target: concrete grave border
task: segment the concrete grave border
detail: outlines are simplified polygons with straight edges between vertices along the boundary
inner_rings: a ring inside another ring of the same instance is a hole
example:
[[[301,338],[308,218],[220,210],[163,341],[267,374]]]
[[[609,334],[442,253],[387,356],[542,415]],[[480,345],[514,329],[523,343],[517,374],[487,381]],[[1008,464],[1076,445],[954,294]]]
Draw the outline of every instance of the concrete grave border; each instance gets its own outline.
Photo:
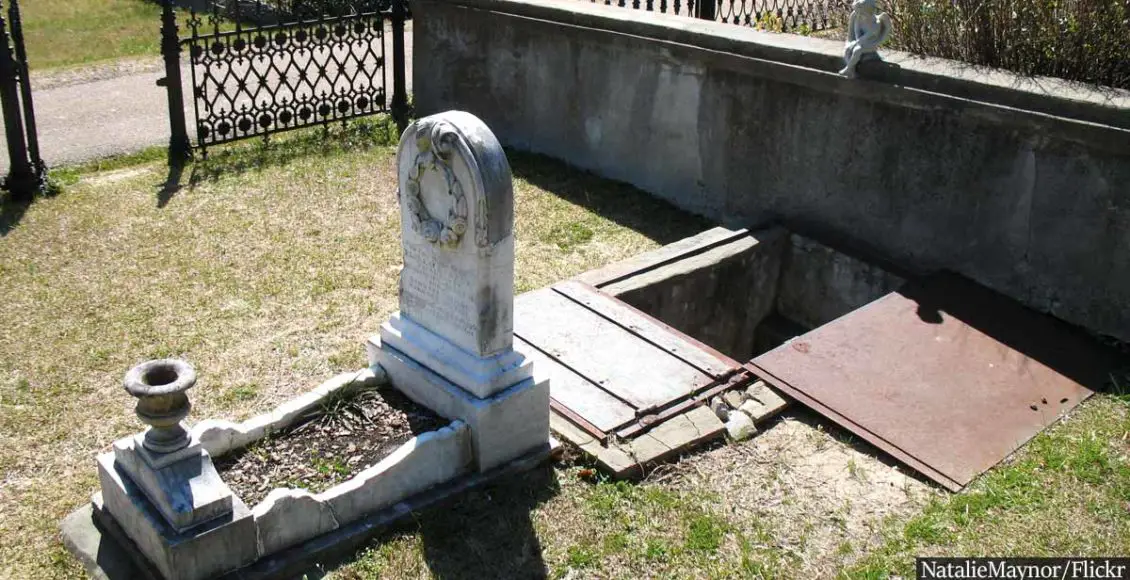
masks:
[[[461,491],[507,474],[529,468],[548,457],[554,441],[487,473],[472,473],[471,431],[465,422],[454,419],[448,426],[413,437],[377,464],[317,495],[302,489],[278,487],[250,510],[239,501],[242,512],[250,511],[254,546],[249,548],[255,555],[249,566],[226,573],[231,578],[266,578],[290,575],[326,553],[338,551],[343,541],[353,545],[372,535],[379,527]],[[130,482],[115,465],[112,451],[97,457],[105,491],[95,493],[91,501],[63,520],[63,542],[94,578],[167,577],[167,572],[142,555],[146,551],[123,532],[116,519],[142,518],[161,523],[161,517],[150,503],[131,499]],[[388,376],[378,364],[368,369],[340,374],[268,412],[239,423],[222,420],[201,420],[190,432],[213,457],[221,457],[288,428],[318,408],[329,396],[377,388],[388,383]],[[113,515],[106,511],[107,502],[112,505]],[[103,492],[111,489],[109,499]]]

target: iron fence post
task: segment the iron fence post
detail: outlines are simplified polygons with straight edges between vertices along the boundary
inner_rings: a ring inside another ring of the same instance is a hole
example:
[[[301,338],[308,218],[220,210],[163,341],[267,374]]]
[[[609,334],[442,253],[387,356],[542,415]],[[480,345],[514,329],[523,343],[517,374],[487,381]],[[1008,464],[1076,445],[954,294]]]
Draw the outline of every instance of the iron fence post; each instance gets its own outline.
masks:
[[[32,198],[39,188],[38,179],[29,159],[17,84],[17,68],[9,41],[10,37],[4,12],[0,5],[0,106],[2,110],[10,161],[9,172],[4,179],[4,188],[8,190],[13,197],[24,200]]]
[[[408,108],[406,80],[404,34],[406,15],[406,6],[407,0],[392,0],[393,88],[391,107],[392,116],[401,131],[407,128]]]
[[[166,75],[156,83],[166,88],[170,123],[169,157],[171,162],[182,161],[190,156],[190,144],[184,114],[184,101],[180,63],[180,45],[173,0],[162,0],[162,6],[161,51],[164,58]]]
[[[23,106],[24,124],[30,161],[36,174],[41,178],[45,178],[47,169],[41,155],[39,147],[37,125],[35,117],[33,97],[30,82],[29,67],[22,28],[22,22],[18,0],[11,0],[10,15],[10,22],[11,36],[14,43],[17,72],[20,80],[19,84]]]

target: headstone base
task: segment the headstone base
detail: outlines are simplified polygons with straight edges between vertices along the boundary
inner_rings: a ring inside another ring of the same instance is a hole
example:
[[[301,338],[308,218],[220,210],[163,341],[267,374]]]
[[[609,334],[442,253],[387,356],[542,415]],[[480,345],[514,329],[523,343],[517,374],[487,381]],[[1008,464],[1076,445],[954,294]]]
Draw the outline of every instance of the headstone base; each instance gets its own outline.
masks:
[[[231,495],[231,510],[226,514],[181,532],[170,525],[161,513],[130,477],[115,461],[115,452],[101,454],[97,459],[102,492],[100,501],[95,497],[95,505],[111,517],[166,580],[202,580],[251,563],[257,558],[256,528],[250,511],[238,497]]]
[[[479,398],[487,398],[527,379],[532,377],[532,363],[520,353],[512,349],[490,357],[480,357],[468,352],[414,321],[402,313],[396,312],[381,326],[380,341],[394,348]]]
[[[533,450],[545,446],[549,440],[549,383],[547,377],[534,375],[488,398],[480,398],[456,385],[401,351],[381,342],[380,337],[374,336],[368,340],[367,348],[370,364],[379,364],[388,374],[392,385],[416,402],[447,418],[462,420],[469,426],[476,469],[481,473],[504,464]]]

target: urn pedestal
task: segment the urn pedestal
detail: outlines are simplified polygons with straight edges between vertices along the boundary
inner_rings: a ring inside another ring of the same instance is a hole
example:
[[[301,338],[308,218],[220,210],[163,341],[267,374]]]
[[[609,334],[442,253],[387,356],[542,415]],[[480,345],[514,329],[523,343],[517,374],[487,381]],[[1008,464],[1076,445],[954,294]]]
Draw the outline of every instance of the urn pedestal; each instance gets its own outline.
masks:
[[[130,370],[124,381],[124,389],[138,400],[136,414],[149,428],[143,433],[115,441],[113,451],[100,455],[97,460],[102,495],[94,501],[97,515],[111,520],[137,547],[165,578],[172,580],[197,580],[253,562],[257,556],[254,542],[244,541],[248,534],[255,535],[255,527],[249,510],[220,478],[207,451],[191,437],[182,422],[192,408],[186,393],[196,383],[196,372],[187,362],[166,359],[146,362]]]

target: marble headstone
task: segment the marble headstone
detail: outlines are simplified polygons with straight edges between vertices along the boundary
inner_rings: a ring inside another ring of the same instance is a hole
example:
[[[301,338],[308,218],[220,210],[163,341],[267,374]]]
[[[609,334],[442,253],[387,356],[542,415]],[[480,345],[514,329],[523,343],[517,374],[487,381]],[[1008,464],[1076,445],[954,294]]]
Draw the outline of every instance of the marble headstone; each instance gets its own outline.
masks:
[[[480,444],[494,427],[477,423],[476,416],[505,414],[504,422],[533,411],[539,417],[530,424],[541,430],[540,443],[548,437],[548,387],[534,381],[532,363],[513,348],[514,258],[512,173],[498,140],[480,119],[466,112],[450,111],[418,120],[405,131],[397,151],[404,265],[400,275],[400,310],[381,326],[379,338],[370,340],[370,360],[384,366],[395,386],[411,397],[445,415],[467,421]],[[519,395],[539,401],[526,410],[505,409],[516,404],[503,402]],[[544,398],[544,418],[540,407]]]
[[[425,118],[411,126],[401,141],[398,158],[400,206],[403,229],[404,268],[401,275],[400,298],[401,313],[476,356],[487,357],[508,351],[512,347],[513,273],[513,197],[510,168],[493,135],[477,118],[465,113],[456,112]]]

